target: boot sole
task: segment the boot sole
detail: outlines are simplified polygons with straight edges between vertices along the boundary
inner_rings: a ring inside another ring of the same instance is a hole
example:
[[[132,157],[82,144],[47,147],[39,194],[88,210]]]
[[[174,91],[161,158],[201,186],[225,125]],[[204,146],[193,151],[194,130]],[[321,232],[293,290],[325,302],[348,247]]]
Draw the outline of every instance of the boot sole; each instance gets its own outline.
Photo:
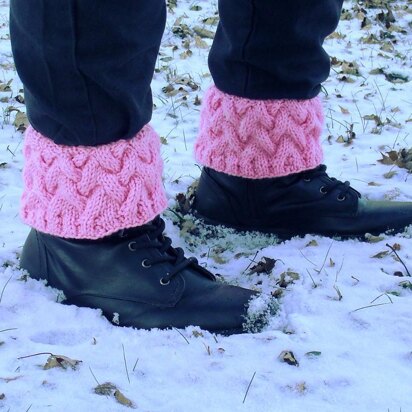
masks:
[[[112,321],[113,317],[113,314],[109,315],[102,311],[102,315],[114,326],[123,327],[128,327],[139,330],[145,330],[150,331],[151,329],[168,330],[168,329],[173,330],[171,329],[181,330],[181,328],[175,327],[171,325],[164,327],[155,327],[149,328],[133,326],[129,326],[115,323]],[[239,334],[243,334],[247,333],[242,327],[230,329],[223,329],[215,330],[202,328],[200,327],[201,330],[207,331],[213,334],[227,336]],[[48,282],[46,277],[38,275],[33,275],[29,273],[29,278],[39,281],[46,281],[46,286],[51,287]],[[81,307],[73,303],[72,304],[68,298],[59,302],[63,305]],[[95,310],[100,308],[94,308],[86,306],[84,307]],[[64,294],[64,292],[59,289],[55,289]],[[19,268],[27,272],[28,272],[25,268]]]
[[[312,232],[308,231],[302,232],[286,232],[278,229],[263,227],[265,228],[250,227],[230,224],[219,222],[209,218],[205,217],[196,211],[192,211],[193,216],[201,221],[206,225],[227,227],[235,230],[239,232],[260,232],[266,234],[276,235],[281,242],[289,240],[295,237],[305,237],[306,235],[321,236],[344,240],[353,239],[357,239],[361,241],[368,241],[367,233],[352,233],[340,234],[333,232]],[[373,236],[386,235],[394,235],[403,232],[407,226],[383,231],[376,230],[368,233]]]

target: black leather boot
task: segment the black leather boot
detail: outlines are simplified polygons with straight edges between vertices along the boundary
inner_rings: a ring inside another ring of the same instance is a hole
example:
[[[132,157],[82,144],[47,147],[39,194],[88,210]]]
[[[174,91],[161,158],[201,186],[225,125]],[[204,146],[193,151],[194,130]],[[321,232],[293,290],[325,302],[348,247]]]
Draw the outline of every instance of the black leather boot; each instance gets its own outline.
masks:
[[[359,192],[350,187],[349,182],[342,182],[327,175],[326,166],[322,165],[312,170],[279,178],[259,179],[255,180],[232,176],[205,167],[202,172],[193,205],[195,215],[204,219],[206,223],[226,225],[241,230],[259,231],[277,234],[280,238],[285,239],[298,235],[313,234],[346,237],[361,237],[368,233],[376,235],[389,231],[400,231],[412,223],[412,202],[372,201],[363,200]]]
[[[164,221],[157,217],[153,222],[138,228],[125,230],[99,240],[70,240],[48,235],[32,229],[24,246],[21,258],[21,267],[29,272],[31,277],[38,279],[45,279],[49,285],[63,291],[65,295],[65,303],[83,307],[100,308],[108,319],[119,325],[146,329],[175,327],[183,328],[192,324],[212,332],[226,334],[241,333],[247,331],[255,332],[262,328],[275,309],[274,301],[266,301],[256,310],[251,311],[248,305],[252,298],[260,299],[254,291],[217,282],[215,276],[200,266],[194,258],[185,259],[182,249],[171,247],[171,240],[163,235]]]

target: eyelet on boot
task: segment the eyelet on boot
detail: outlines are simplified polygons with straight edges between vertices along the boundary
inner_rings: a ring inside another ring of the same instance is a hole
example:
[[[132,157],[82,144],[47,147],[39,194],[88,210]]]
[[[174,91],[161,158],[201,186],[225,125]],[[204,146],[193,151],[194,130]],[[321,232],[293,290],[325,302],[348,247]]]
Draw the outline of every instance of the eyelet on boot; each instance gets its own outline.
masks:
[[[304,178],[303,181],[309,183],[307,182],[311,182],[311,179],[309,178]]]
[[[321,192],[319,193],[325,194],[329,193],[328,192],[325,187],[326,186],[321,186],[319,190]]]
[[[166,280],[163,278],[160,279],[160,283],[162,286],[166,286],[170,284],[170,280]]]
[[[152,266],[150,261],[148,259],[144,259],[141,263],[142,267],[145,268],[150,268]]]
[[[345,199],[346,201],[346,197],[345,195],[341,196],[340,193],[337,197],[337,200],[340,202],[344,201]]]
[[[133,242],[129,242],[128,247],[130,251],[135,252],[137,249],[133,246],[136,245],[137,242],[131,241]]]

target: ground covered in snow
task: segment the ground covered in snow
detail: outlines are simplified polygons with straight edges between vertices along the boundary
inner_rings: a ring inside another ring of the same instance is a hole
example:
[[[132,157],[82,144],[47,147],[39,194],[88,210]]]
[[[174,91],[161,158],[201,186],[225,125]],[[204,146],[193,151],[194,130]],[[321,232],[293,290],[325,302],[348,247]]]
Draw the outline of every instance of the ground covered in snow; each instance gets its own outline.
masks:
[[[227,281],[279,296],[280,309],[265,332],[231,337],[213,336],[194,327],[181,331],[143,331],[114,327],[96,310],[69,307],[56,303],[58,292],[28,278],[18,268],[18,257],[29,229],[19,221],[18,208],[22,187],[21,179],[23,131],[25,124],[23,92],[11,58],[8,23],[8,1],[0,1],[0,223],[0,411],[88,411],[91,407],[99,411],[123,411],[131,407],[147,412],[197,411],[344,412],[349,411],[412,412],[412,289],[412,229],[395,236],[372,237],[366,242],[308,236],[279,243],[275,238],[254,233],[242,234],[220,229],[209,239],[204,228],[197,237],[176,225],[176,195],[185,191],[201,173],[192,156],[202,95],[211,82],[207,66],[207,54],[218,19],[215,2],[204,0],[168,0],[170,12],[153,83],[155,106],[153,124],[162,137],[162,150],[165,161],[165,184],[169,200],[169,209],[166,213],[168,235],[180,246],[198,256],[202,264],[224,276]],[[325,106],[326,126],[323,135],[325,162],[331,175],[348,180],[369,199],[412,200],[411,177],[412,161],[407,152],[412,146],[412,1],[366,0],[362,2],[346,2],[339,28],[325,43],[333,64],[330,78],[325,82],[322,94]],[[269,273],[258,273],[251,268],[262,260]]]

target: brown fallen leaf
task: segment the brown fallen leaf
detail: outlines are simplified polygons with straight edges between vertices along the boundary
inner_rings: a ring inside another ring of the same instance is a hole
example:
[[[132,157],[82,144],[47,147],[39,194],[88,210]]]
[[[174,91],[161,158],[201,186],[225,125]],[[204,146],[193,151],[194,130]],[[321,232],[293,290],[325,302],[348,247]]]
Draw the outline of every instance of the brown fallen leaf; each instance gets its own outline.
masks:
[[[198,48],[203,49],[207,49],[209,47],[207,43],[199,36],[195,36],[195,46]]]
[[[26,113],[19,111],[16,115],[15,119],[13,123],[13,124],[18,132],[19,131],[24,132],[27,128],[29,126],[29,122]]]
[[[255,266],[251,267],[249,274],[258,273],[263,273],[270,274],[275,266],[275,265],[277,261],[278,260],[266,257],[263,257],[261,261],[258,262]]]
[[[198,27],[200,26],[195,26],[193,29],[193,30],[196,34],[202,38],[214,39],[215,35],[215,32],[208,30],[204,28]]]
[[[296,358],[292,351],[286,350],[288,351],[282,351],[278,357],[278,359],[282,362],[289,364],[287,365],[295,366],[299,366],[299,363]]]
[[[342,106],[339,106],[341,111],[341,113],[347,115],[345,114],[350,114],[349,110],[346,108]]]
[[[396,175],[397,175],[397,172],[395,171],[390,171],[386,173],[382,176],[385,177],[383,178],[390,179]]]
[[[73,359],[70,358],[62,355],[51,355],[47,360],[46,364],[42,368],[46,370],[54,368],[59,367],[66,369],[70,367],[74,370],[76,370],[78,366],[82,361]]]
[[[115,390],[117,390],[117,387],[113,384],[109,382],[104,382],[106,383],[100,384],[94,388],[94,392],[99,395],[108,396],[113,395]]]
[[[209,25],[218,25],[220,18],[219,20],[219,16],[211,16],[213,17],[209,17],[202,20],[203,23]]]
[[[277,289],[271,292],[271,296],[278,299],[283,296],[283,290],[280,288]]]
[[[295,281],[300,279],[300,275],[297,273],[289,270],[284,272],[280,275],[279,279],[276,283],[279,287],[284,288],[286,288]]]
[[[130,408],[136,409],[134,408],[136,408],[132,401],[127,398],[123,394],[117,387],[117,386],[110,382],[106,382],[102,384],[100,384],[94,388],[94,392],[98,395],[109,396],[113,396],[116,400],[119,403]]]
[[[389,251],[384,251],[380,252],[370,257],[374,258],[381,259],[389,254]]]
[[[177,201],[176,210],[183,216],[187,215],[190,212],[191,208],[191,203],[189,198],[183,193],[178,193],[176,196],[176,203]]]
[[[9,92],[11,91],[11,87],[10,86],[13,80],[12,78],[11,80],[10,80],[6,83],[1,83],[0,81],[0,92]]]
[[[130,408],[135,408],[133,402],[127,398],[117,389],[114,393],[114,396],[118,403],[119,403]]]

